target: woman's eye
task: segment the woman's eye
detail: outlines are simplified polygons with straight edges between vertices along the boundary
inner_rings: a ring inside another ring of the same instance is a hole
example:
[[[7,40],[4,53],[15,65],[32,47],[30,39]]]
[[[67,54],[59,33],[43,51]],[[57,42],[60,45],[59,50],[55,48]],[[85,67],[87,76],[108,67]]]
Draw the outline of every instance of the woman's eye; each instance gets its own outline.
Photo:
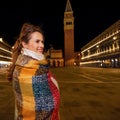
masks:
[[[40,42],[44,43],[44,39],[43,41]]]
[[[44,43],[44,40],[36,40],[36,43],[41,43],[39,42]]]
[[[41,41],[37,40],[36,43],[39,43]]]

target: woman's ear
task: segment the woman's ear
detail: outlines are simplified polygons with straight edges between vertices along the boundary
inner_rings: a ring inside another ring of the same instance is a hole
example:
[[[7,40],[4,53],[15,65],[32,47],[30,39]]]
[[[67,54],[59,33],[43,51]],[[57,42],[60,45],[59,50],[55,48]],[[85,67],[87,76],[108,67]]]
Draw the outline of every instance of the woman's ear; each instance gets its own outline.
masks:
[[[22,44],[23,48],[27,48],[27,44],[26,43],[22,41]]]

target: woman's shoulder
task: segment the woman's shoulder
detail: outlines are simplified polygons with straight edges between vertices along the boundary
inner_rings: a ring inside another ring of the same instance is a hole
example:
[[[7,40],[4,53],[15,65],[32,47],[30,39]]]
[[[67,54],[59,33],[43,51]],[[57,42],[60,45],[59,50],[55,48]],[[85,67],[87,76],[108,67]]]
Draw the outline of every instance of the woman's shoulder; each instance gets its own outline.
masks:
[[[30,61],[34,59],[32,57],[21,54],[20,54],[17,59],[16,64],[18,64],[22,65],[26,64]]]

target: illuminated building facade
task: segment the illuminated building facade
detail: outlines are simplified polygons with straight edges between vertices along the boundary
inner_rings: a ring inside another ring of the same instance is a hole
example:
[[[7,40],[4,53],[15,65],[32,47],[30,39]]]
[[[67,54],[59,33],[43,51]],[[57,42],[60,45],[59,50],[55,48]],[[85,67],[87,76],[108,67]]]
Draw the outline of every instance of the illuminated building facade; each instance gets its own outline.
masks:
[[[81,48],[81,52],[82,56],[80,66],[84,66],[97,67],[109,67],[120,68],[120,20],[119,20],[116,22],[100,34],[92,40],[87,44]]]
[[[45,54],[45,55],[47,58],[51,67],[63,67],[64,66],[64,62],[62,50],[61,49],[57,50],[56,50],[52,48],[48,50]]]
[[[4,39],[0,38],[0,68],[5,68],[9,66],[11,62],[11,58],[12,60],[11,56],[12,52],[11,51],[12,47],[6,42],[2,40]]]

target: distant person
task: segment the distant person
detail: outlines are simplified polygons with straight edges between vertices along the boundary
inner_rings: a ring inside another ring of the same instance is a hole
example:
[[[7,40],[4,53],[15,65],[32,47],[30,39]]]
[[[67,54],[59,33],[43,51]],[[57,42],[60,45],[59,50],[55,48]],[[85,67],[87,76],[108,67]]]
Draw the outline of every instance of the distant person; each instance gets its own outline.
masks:
[[[56,80],[51,73],[48,62],[45,57],[43,53],[44,49],[44,37],[43,32],[40,26],[36,26],[30,23],[24,23],[21,29],[20,35],[15,43],[13,50],[12,57],[12,63],[8,71],[8,81],[12,81],[15,98],[15,120],[59,120],[59,114],[58,116],[59,111],[60,101],[60,94],[58,85]]]

